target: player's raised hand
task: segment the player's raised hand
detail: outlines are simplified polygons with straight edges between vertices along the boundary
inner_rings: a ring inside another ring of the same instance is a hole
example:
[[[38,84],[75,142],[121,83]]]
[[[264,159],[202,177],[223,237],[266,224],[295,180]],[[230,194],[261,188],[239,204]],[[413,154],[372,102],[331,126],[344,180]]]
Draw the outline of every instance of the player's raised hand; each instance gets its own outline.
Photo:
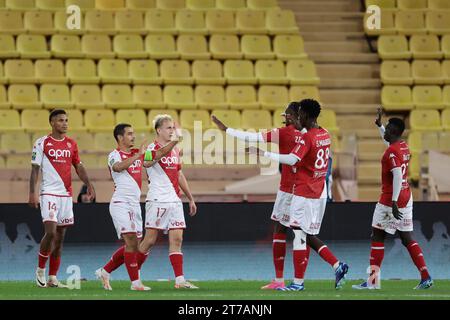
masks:
[[[211,118],[214,123],[220,130],[225,131],[228,129],[215,115],[212,115]]]
[[[383,110],[382,112],[382,107],[378,107],[380,108],[377,108],[377,117],[375,121],[375,124],[379,127],[383,126],[382,125],[381,121]]]
[[[36,194],[32,193],[30,193],[29,197],[29,201],[28,203],[30,207],[37,209],[39,208],[39,200]]]
[[[401,220],[403,216],[403,214],[399,211],[398,206],[396,201],[393,201],[392,204],[392,213],[395,219],[397,220]]]
[[[197,212],[197,207],[195,203],[196,202],[192,200],[192,201],[189,202],[189,206],[190,210],[189,214],[190,216],[194,216]]]
[[[183,138],[182,131],[177,122],[174,122],[174,125],[175,129],[173,135],[171,137],[171,141],[177,141],[181,142]]]
[[[139,149],[139,153],[140,155],[144,155],[147,149],[148,145],[148,143],[146,139],[144,139],[144,140],[141,144]]]

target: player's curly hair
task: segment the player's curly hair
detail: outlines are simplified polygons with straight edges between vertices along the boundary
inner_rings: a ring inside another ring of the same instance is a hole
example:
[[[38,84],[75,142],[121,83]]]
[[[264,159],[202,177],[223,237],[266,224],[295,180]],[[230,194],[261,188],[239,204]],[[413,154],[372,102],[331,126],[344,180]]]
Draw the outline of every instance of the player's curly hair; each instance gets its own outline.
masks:
[[[300,101],[300,110],[301,110],[307,114],[310,118],[316,118],[319,116],[321,109],[320,103],[313,99],[304,99]]]
[[[397,134],[400,136],[402,135],[405,129],[405,123],[402,119],[397,117],[393,117],[388,120],[388,123],[394,126],[397,130]]]
[[[300,102],[295,101],[288,103],[287,109],[291,110],[296,114],[298,114],[301,106],[300,103]]]

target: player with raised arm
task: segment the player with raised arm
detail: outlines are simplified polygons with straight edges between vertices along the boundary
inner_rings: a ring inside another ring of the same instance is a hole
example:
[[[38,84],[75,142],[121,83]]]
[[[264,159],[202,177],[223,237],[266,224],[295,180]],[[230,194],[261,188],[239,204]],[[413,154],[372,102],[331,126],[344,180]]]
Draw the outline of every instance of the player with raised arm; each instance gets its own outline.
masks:
[[[411,156],[407,143],[401,139],[403,133],[405,128],[405,124],[403,120],[399,118],[390,118],[385,129],[381,122],[382,110],[380,107],[375,122],[378,127],[384,142],[388,146],[381,160],[382,168],[382,189],[380,198],[375,208],[372,223],[372,228],[370,260],[370,275],[368,280],[359,285],[351,286],[355,289],[380,289],[380,270],[384,254],[384,241],[387,233],[393,235],[398,231],[403,245],[406,247],[415,265],[419,271],[421,276],[421,281],[414,289],[428,289],[433,285],[433,281],[429,274],[424,258],[423,253],[418,243],[412,238],[413,224],[413,200],[411,191],[407,180],[409,163]]]
[[[140,254],[147,254],[156,242],[159,231],[169,234],[169,258],[173,268],[175,276],[175,288],[197,289],[198,287],[187,281],[184,276],[183,269],[183,254],[181,251],[183,235],[183,231],[186,227],[182,202],[180,198],[180,187],[189,200],[190,215],[193,216],[197,213],[197,208],[186,179],[181,169],[181,150],[175,147],[165,156],[159,159],[154,159],[148,168],[146,169],[149,181],[149,188],[146,201],[146,234],[139,247]],[[177,130],[172,119],[169,115],[157,115],[153,122],[155,130],[157,135],[155,141],[148,147],[148,151],[156,152],[173,139],[177,134]]]
[[[284,279],[284,262],[286,254],[286,234],[289,227],[289,216],[290,206],[292,199],[295,174],[293,167],[282,163],[280,186],[278,190],[271,217],[274,222],[273,227],[273,243],[272,247],[274,268],[276,277],[268,284],[260,289],[277,289],[285,286]],[[226,127],[218,118],[213,115],[212,120],[220,130],[224,131],[229,135],[238,139],[251,142],[258,142],[262,143],[267,142],[277,143],[279,146],[280,154],[287,154],[298,144],[301,137],[306,130],[301,131],[301,127],[297,129],[298,123],[298,111],[300,106],[299,102],[290,102],[282,116],[285,116],[285,127],[276,128],[264,133],[255,133],[242,131]],[[308,261],[310,248],[307,246],[307,253],[305,263],[305,269]],[[299,264],[294,262],[295,273],[300,275],[300,270],[296,270]],[[294,261],[298,257],[294,254]]]
[[[150,288],[143,285],[140,278],[139,271],[142,264],[146,260],[146,255],[142,254],[138,251],[139,242],[143,235],[142,216],[140,203],[142,180],[142,167],[149,166],[154,159],[163,157],[176,145],[178,141],[172,141],[156,152],[147,151],[147,143],[144,141],[139,149],[134,148],[135,136],[132,126],[128,124],[118,124],[114,129],[113,134],[119,146],[108,155],[108,164],[115,188],[110,204],[109,210],[119,239],[123,239],[125,245],[121,246],[112,256],[109,262],[102,268],[96,270],[95,275],[101,280],[105,290],[112,290],[110,283],[110,274],[124,263],[132,283],[131,290],[142,291],[150,290]]]
[[[284,291],[304,291],[304,263],[308,245],[319,254],[321,258],[333,267],[335,274],[335,289],[342,288],[344,278],[349,268],[347,264],[339,261],[330,250],[317,236],[320,230],[327,202],[327,193],[325,179],[328,169],[328,160],[330,152],[331,140],[328,131],[317,124],[317,119],[320,113],[321,107],[317,101],[310,99],[305,99],[300,102],[299,117],[300,125],[307,130],[295,148],[288,154],[281,154],[266,152],[257,148],[248,148],[251,152],[294,167],[296,171],[296,176],[294,188],[294,194],[290,209],[290,225],[294,232],[294,247],[295,263],[300,264],[297,269],[302,272],[296,275],[293,282],[286,287],[276,289]]]
[[[68,130],[68,117],[64,110],[57,109],[52,111],[49,116],[49,120],[52,130],[51,134],[41,137],[34,143],[31,162],[32,166],[30,179],[29,200],[29,205],[36,209],[40,207],[45,233],[41,241],[36,272],[36,284],[40,287],[55,287],[62,288],[67,287],[57,280],[57,274],[61,261],[62,247],[67,227],[74,224],[71,169],[73,165],[77,174],[83,182],[87,185],[88,197],[92,199],[95,198],[95,190],[89,179],[86,171],[80,160],[77,143],[66,135]],[[48,283],[45,275],[46,262],[50,256]],[[40,172],[42,177],[40,192],[36,191]]]

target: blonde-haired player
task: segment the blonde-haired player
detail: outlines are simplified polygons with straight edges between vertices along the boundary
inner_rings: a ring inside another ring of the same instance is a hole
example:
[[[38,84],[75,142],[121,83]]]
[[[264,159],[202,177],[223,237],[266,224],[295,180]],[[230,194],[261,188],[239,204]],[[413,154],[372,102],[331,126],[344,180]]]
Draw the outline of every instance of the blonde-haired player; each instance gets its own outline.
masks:
[[[181,169],[181,150],[175,146],[170,153],[158,160],[153,162],[150,167],[146,169],[149,180],[149,188],[146,201],[146,220],[145,224],[146,234],[139,247],[140,254],[146,254],[156,242],[160,230],[169,234],[169,258],[173,268],[175,276],[175,288],[198,289],[195,285],[185,280],[183,272],[183,255],[181,251],[183,231],[186,227],[182,202],[180,198],[180,187],[189,200],[190,214],[192,216],[196,215],[197,208],[186,179]],[[168,115],[159,115],[154,118],[153,124],[157,135],[154,142],[148,146],[148,150],[152,151],[156,151],[169,142],[176,133],[176,128],[173,119]]]

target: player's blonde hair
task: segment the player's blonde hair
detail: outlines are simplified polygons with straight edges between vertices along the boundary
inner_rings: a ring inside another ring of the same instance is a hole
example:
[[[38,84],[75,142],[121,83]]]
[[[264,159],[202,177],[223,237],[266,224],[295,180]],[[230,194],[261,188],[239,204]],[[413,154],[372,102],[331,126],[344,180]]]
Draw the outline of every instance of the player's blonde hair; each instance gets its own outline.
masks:
[[[155,131],[160,127],[161,127],[164,122],[167,121],[172,121],[173,123],[173,119],[170,115],[166,114],[159,114],[157,115],[156,115],[153,121],[153,126],[155,130]]]

